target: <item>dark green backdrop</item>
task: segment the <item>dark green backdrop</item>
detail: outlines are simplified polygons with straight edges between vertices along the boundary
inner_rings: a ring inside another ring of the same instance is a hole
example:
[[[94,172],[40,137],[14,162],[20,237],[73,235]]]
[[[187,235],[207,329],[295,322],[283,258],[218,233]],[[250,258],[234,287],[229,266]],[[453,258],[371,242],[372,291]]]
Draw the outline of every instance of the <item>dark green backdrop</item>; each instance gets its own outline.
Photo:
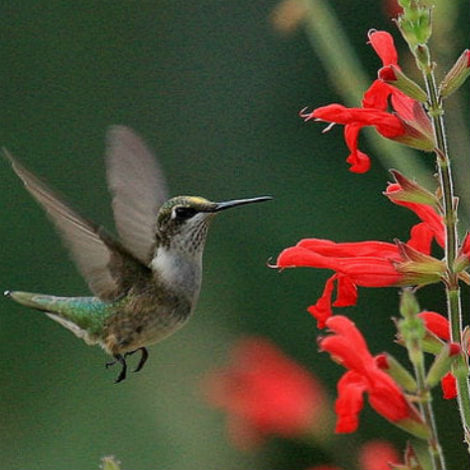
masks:
[[[304,309],[318,297],[328,273],[309,269],[281,273],[265,268],[266,260],[304,236],[316,236],[342,241],[406,238],[414,216],[390,204],[381,194],[389,176],[376,159],[367,177],[348,173],[340,128],[322,137],[320,125],[304,124],[297,114],[301,108],[341,100],[328,85],[326,75],[301,30],[286,38],[273,30],[268,17],[276,1],[164,0],[151,2],[50,2],[1,2],[0,27],[2,40],[1,143],[61,192],[84,214],[112,228],[103,164],[104,134],[109,124],[127,124],[142,134],[157,154],[167,174],[172,194],[191,193],[219,200],[265,194],[275,195],[273,203],[249,207],[221,215],[212,226],[205,255],[205,279],[196,315],[183,331],[152,349],[147,369],[118,386],[112,383],[116,372],[104,370],[105,355],[97,348],[90,348],[44,316],[0,298],[0,467],[7,469],[56,469],[97,468],[101,455],[116,454],[126,468],[152,469],[211,468],[306,468],[316,463],[316,453],[295,443],[273,440],[257,452],[243,454],[226,441],[224,417],[201,401],[198,382],[209,369],[224,364],[231,344],[244,334],[264,335],[323,379],[333,394],[342,369],[317,352],[315,323]],[[87,289],[47,219],[20,184],[5,161],[0,161],[1,250],[0,287],[68,295],[86,295]],[[400,348],[392,343],[393,328],[389,318],[397,314],[397,291],[361,289],[359,306],[348,311],[369,339],[373,353],[386,349],[402,358]],[[376,0],[333,2],[353,44],[374,78],[378,61],[365,42],[367,29],[384,27],[396,33]],[[463,451],[454,403],[444,403],[438,410],[438,421],[451,468],[457,468]],[[386,434],[402,448],[407,437],[368,409],[364,410],[358,441]],[[442,293],[425,290],[422,298],[423,307],[442,309]],[[465,33],[455,38],[457,53],[465,46]],[[461,28],[468,26],[463,10]]]

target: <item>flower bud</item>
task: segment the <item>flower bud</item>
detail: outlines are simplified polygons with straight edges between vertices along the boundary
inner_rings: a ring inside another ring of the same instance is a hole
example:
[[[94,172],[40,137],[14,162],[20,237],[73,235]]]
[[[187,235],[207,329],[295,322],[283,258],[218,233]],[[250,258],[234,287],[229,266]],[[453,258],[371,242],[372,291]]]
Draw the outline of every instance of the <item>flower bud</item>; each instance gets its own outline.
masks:
[[[417,63],[420,69],[426,72],[428,72],[432,69],[432,65],[431,60],[429,49],[425,44],[418,44],[416,48],[415,49],[415,56],[417,60]]]
[[[466,49],[462,53],[441,83],[439,89],[440,96],[443,98],[446,98],[459,88],[465,81],[470,74],[470,50]]]
[[[461,349],[459,345],[455,343],[446,343],[440,353],[436,356],[434,361],[430,368],[425,382],[428,387],[432,388],[437,385],[444,376],[449,372],[450,372],[451,366],[454,361],[458,356],[461,351]]]
[[[427,43],[432,33],[431,20],[431,9],[426,7],[421,7],[415,2],[409,2],[409,5],[405,6],[402,3],[403,10],[403,14],[398,17],[397,24],[402,35],[412,50],[416,50],[417,46]]]
[[[394,357],[387,353],[383,353],[375,357],[376,363],[380,369],[384,371],[389,375],[403,388],[407,391],[412,393],[417,390],[417,385],[415,380],[408,370],[401,365]]]
[[[420,310],[420,308],[416,298],[410,289],[405,289],[401,292],[400,305],[400,312],[404,318],[412,318],[416,316]]]
[[[389,183],[387,190],[384,194],[394,202],[401,201],[406,202],[410,202],[435,206],[438,204],[438,200],[436,196],[426,189],[414,181],[410,180],[398,171],[393,169],[390,171],[396,183]]]
[[[390,64],[381,68],[378,72],[378,78],[388,84],[389,84],[398,89],[408,96],[418,101],[423,103],[427,101],[427,96],[425,91],[415,82],[408,77],[394,64]]]

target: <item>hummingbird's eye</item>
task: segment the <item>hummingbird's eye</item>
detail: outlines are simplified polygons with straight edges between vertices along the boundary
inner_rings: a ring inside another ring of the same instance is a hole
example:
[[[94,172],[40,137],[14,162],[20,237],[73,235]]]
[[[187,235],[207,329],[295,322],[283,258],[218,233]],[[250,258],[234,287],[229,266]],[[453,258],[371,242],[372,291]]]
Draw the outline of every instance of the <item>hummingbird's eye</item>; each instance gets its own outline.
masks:
[[[196,209],[189,207],[179,206],[181,207],[176,207],[174,210],[175,217],[179,219],[188,219],[192,217],[197,213]]]

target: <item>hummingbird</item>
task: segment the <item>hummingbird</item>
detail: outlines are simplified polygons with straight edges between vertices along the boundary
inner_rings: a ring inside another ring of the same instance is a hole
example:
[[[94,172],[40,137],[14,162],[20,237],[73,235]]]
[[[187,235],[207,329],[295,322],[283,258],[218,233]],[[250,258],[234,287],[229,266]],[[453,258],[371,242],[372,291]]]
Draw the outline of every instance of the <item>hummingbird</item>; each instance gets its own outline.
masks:
[[[93,294],[87,297],[66,297],[19,291],[4,291],[6,296],[25,306],[41,311],[90,345],[100,345],[114,360],[106,364],[106,368],[119,363],[122,367],[114,383],[122,382],[126,377],[128,356],[140,351],[140,359],[134,372],[141,370],[148,358],[147,347],[167,337],[183,326],[194,311],[200,291],[202,276],[202,257],[209,225],[215,214],[230,208],[270,200],[270,196],[214,202],[199,196],[178,196],[168,199],[167,185],[159,164],[141,138],[126,126],[111,126],[108,131],[105,157],[107,181],[112,197],[112,208],[119,239],[112,235],[101,226],[81,216],[43,182],[21,164],[5,149],[5,155],[29,192],[43,208],[56,227]]]

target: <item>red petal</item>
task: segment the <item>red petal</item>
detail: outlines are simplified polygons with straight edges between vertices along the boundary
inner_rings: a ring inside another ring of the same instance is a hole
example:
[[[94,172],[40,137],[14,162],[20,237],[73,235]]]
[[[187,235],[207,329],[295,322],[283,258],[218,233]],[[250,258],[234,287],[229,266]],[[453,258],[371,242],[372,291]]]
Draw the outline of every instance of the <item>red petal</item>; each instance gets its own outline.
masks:
[[[451,399],[456,398],[458,393],[457,390],[456,384],[456,380],[452,373],[448,372],[441,380],[441,385],[443,392],[443,398],[446,399]]]
[[[332,304],[336,307],[343,307],[356,305],[358,296],[357,291],[356,285],[352,282],[350,278],[343,276],[338,276],[337,283],[337,296],[335,302]]]
[[[399,260],[400,258],[399,250],[395,244],[376,240],[357,242],[336,242],[325,239],[309,238],[300,240],[297,245],[306,248],[310,249],[315,252],[325,256],[340,257],[345,257],[347,258],[359,256],[368,257],[380,257]]]
[[[358,137],[360,130],[363,126],[360,124],[353,123],[345,126],[344,131],[344,135],[345,141],[351,153],[349,155],[346,160],[351,166],[350,171],[356,173],[360,174],[369,171],[370,167],[370,159],[367,154],[361,152],[358,148]]]
[[[446,341],[450,341],[450,327],[448,319],[442,315],[436,312],[430,311],[423,311],[417,315],[424,321],[425,328],[438,337]]]
[[[325,323],[328,318],[332,316],[332,304],[331,300],[332,294],[334,287],[334,282],[337,277],[336,273],[326,281],[325,285],[324,290],[321,296],[317,301],[315,305],[308,307],[307,311],[317,319],[317,327],[321,329],[325,327]]]
[[[281,252],[276,263],[279,268],[302,267],[308,267],[323,268],[335,270],[336,266],[336,259],[332,257],[327,257],[298,245],[286,249]]]
[[[364,92],[362,103],[363,108],[372,108],[383,111],[387,110],[389,104],[388,99],[390,95],[393,91],[393,88],[389,85],[380,80],[375,80],[365,93]]]
[[[393,37],[389,33],[385,31],[381,31],[371,30],[368,34],[369,41],[375,51],[382,61],[383,66],[392,65],[398,65],[398,58],[396,49],[394,44]]]
[[[384,287],[396,285],[402,280],[403,275],[396,270],[391,260],[371,257],[358,257],[356,258],[343,258],[337,259],[337,264],[336,271],[348,276],[356,285],[366,287]]]
[[[411,228],[410,239],[406,244],[418,251],[430,255],[432,241],[434,237],[434,232],[429,228],[428,224],[423,222],[415,225]]]
[[[335,411],[337,415],[337,421],[335,431],[337,433],[349,433],[353,432],[357,429],[359,422],[358,416],[363,407],[363,394],[366,388],[362,377],[358,374],[348,370],[339,381],[337,387],[338,393],[338,397],[335,404]]]

